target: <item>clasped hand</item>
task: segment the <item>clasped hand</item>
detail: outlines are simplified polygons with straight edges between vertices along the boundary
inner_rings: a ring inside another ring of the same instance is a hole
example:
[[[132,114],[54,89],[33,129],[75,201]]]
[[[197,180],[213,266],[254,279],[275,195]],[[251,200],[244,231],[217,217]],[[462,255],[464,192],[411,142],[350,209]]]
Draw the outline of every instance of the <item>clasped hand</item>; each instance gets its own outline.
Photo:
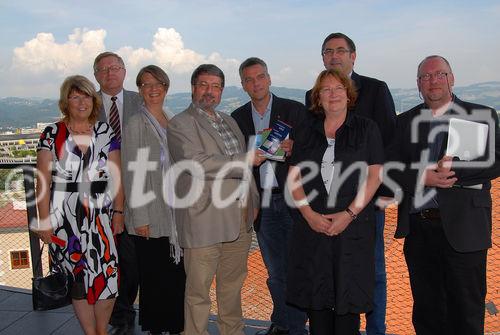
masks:
[[[325,234],[329,236],[333,236],[338,235],[343,232],[352,221],[351,217],[346,211],[342,211],[336,213],[323,215],[316,212],[313,212],[305,218],[311,228],[316,232]]]
[[[431,165],[424,173],[424,185],[433,187],[446,188],[450,188],[454,185],[457,180],[455,176],[455,172],[451,170],[452,161],[452,157],[448,156],[445,156],[435,164]]]

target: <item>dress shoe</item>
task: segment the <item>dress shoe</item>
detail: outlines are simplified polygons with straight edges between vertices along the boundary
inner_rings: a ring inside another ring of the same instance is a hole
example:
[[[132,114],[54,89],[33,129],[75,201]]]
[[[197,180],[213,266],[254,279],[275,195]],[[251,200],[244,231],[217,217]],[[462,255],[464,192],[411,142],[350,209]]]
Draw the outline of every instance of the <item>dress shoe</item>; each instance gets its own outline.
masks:
[[[275,325],[276,324],[271,324],[271,326],[267,329],[261,330],[255,333],[255,335],[284,335],[289,334],[289,331],[280,327]]]
[[[117,325],[111,326],[110,330],[109,331],[109,335],[133,335],[134,333],[134,327],[125,324],[123,325]]]

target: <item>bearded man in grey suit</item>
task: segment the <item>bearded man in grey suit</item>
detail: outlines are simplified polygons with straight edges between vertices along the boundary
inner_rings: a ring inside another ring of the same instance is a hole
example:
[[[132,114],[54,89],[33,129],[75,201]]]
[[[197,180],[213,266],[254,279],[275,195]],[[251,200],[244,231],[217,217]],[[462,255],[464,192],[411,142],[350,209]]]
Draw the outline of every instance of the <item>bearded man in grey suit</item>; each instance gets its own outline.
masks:
[[[121,140],[121,131],[131,115],[137,113],[142,102],[138,93],[122,89],[126,73],[124,61],[119,55],[111,52],[104,52],[96,56],[93,67],[95,77],[100,86],[100,93],[103,102],[99,116],[99,120],[109,122],[117,135]],[[138,270],[134,243],[124,228],[120,227],[121,234],[117,235],[117,245],[120,271],[119,294],[114,307],[110,322],[113,327],[110,333],[111,335],[132,334],[135,324],[135,312],[133,305],[138,293]],[[123,208],[113,208],[113,215],[123,215]]]
[[[247,258],[251,242],[252,225],[258,211],[259,197],[251,171],[251,165],[260,165],[265,159],[261,153],[246,153],[244,137],[235,121],[230,116],[214,110],[220,102],[224,84],[224,74],[216,65],[204,64],[196,68],[191,78],[192,103],[187,109],[173,118],[168,125],[167,135],[171,157],[175,163],[188,161],[180,173],[175,186],[176,196],[192,203],[176,206],[174,202],[180,244],[184,249],[184,264],[186,273],[185,320],[184,334],[195,335],[208,335],[207,328],[211,302],[209,295],[210,287],[215,275],[218,312],[217,324],[221,335],[244,335],[241,302],[241,289],[247,273]],[[200,192],[195,196],[190,196],[196,187]]]

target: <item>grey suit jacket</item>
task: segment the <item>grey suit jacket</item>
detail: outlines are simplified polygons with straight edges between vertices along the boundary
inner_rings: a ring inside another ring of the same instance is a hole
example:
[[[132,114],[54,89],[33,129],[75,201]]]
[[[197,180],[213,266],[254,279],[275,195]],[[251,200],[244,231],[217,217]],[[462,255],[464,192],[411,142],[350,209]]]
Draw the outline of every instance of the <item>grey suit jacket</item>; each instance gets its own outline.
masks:
[[[235,162],[245,162],[246,151],[244,137],[234,119],[228,115],[221,112],[221,116],[238,138],[242,153],[230,156],[225,155],[223,140],[205,117],[197,112],[192,103],[187,109],[173,118],[169,123],[167,134],[172,161],[194,160],[204,168],[203,175],[193,175],[184,170],[176,182],[176,191],[177,197],[182,198],[187,194],[192,186],[204,182],[201,194],[193,205],[186,208],[176,208],[175,213],[180,245],[185,248],[193,248],[209,246],[217,243],[233,241],[238,238],[241,224],[246,224],[247,231],[252,230],[253,218],[253,209],[259,207],[259,195],[253,179],[250,166],[245,172],[240,168],[229,170],[222,179],[216,180],[216,175],[226,163]],[[213,203],[212,190],[215,182],[221,182],[221,198],[225,199],[239,188],[242,183],[249,183],[249,195],[247,199],[247,216],[243,218],[241,201],[235,201],[223,208],[219,208]]]
[[[137,92],[129,91],[124,89],[123,92],[123,120],[121,120],[121,127],[123,131],[131,116],[138,114],[142,105],[142,98]],[[104,108],[104,106],[102,103],[99,113],[99,121],[108,122]],[[124,158],[123,153],[123,149],[121,149],[121,158],[122,172],[123,170],[123,166],[127,162]],[[126,226],[128,223],[128,218],[126,214],[124,218]],[[102,99],[102,93],[99,89],[99,93]],[[122,141],[126,135],[122,134]],[[124,181],[122,176],[122,178],[122,184]],[[122,174],[123,177],[123,171]]]
[[[130,91],[123,89],[123,114],[121,122],[122,129],[124,129],[124,125],[127,124],[130,117],[138,112],[142,104],[142,99],[140,95],[136,92]],[[104,105],[101,105],[99,116],[99,121],[108,122],[106,117],[106,113],[104,110]],[[100,90],[98,93],[102,96],[102,92]]]

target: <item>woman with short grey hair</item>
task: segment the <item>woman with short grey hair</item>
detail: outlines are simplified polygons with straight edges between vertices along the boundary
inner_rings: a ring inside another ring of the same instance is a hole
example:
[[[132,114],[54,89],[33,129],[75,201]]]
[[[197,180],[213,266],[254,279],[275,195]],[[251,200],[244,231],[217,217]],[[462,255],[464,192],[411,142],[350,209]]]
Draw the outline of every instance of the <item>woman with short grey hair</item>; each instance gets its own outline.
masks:
[[[140,294],[139,299],[139,322],[143,331],[147,331],[151,334],[176,334],[183,331],[184,317],[183,305],[184,301],[185,275],[177,234],[173,209],[167,204],[166,197],[173,192],[173,184],[168,181],[166,172],[170,166],[170,161],[166,133],[168,117],[164,109],[164,102],[170,83],[168,76],[159,66],[149,65],[140,70],[135,81],[144,102],[140,112],[135,114],[124,127],[124,133],[122,142],[124,186],[126,199],[125,209],[127,230],[133,237],[138,257]],[[144,194],[153,194],[152,198],[146,201]],[[138,176],[143,176],[138,184],[133,180]]]

